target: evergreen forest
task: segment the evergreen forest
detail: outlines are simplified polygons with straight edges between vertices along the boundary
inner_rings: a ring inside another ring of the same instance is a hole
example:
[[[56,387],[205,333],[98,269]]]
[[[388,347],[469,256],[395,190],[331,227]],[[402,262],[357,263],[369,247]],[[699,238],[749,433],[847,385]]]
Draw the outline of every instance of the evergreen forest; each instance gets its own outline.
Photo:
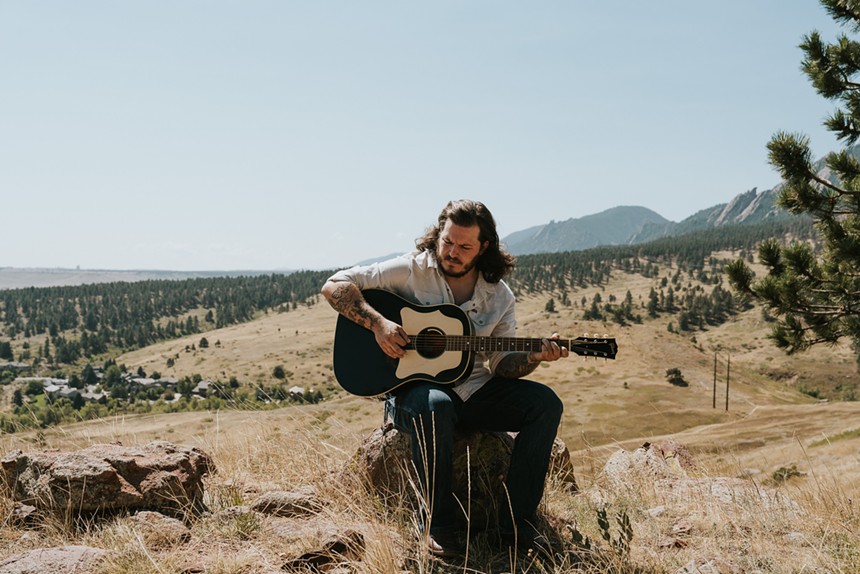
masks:
[[[272,374],[272,381],[242,385],[234,376],[228,381],[212,380],[209,390],[194,398],[195,387],[204,377],[197,373],[168,385],[159,383],[159,373],[130,373],[113,359],[124,353],[156,343],[250,321],[267,313],[284,313],[321,302],[320,288],[332,270],[253,276],[124,282],[59,287],[0,290],[0,365],[0,385],[12,383],[23,365],[29,374],[67,378],[69,387],[107,393],[100,401],[52,397],[33,381],[24,388],[14,388],[12,413],[0,416],[0,432],[14,432],[20,428],[45,427],[65,421],[96,418],[114,413],[153,412],[223,408],[269,408],[285,401],[314,402],[326,399],[320,393],[299,395],[290,392],[290,373],[280,366]],[[554,312],[557,304],[570,308],[583,319],[623,325],[643,322],[669,313],[669,331],[692,331],[723,323],[750,303],[724,285],[725,267],[739,256],[751,262],[757,246],[769,238],[801,240],[815,245],[813,225],[806,217],[785,221],[722,227],[638,245],[609,246],[580,251],[519,256],[515,273],[507,280],[516,294],[547,297],[546,312]],[[647,296],[640,291],[635,298],[629,290],[624,298],[600,295],[611,274],[640,275],[652,284]],[[134,381],[134,376],[153,379],[146,388]],[[91,364],[104,373],[96,382]],[[199,343],[201,348],[210,344],[204,336]],[[593,294],[590,299],[581,293],[587,290]]]

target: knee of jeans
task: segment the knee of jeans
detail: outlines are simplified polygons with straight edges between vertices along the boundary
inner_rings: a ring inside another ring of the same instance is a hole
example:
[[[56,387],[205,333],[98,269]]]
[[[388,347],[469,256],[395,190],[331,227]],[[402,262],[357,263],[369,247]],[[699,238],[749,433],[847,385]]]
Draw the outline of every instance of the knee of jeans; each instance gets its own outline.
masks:
[[[455,412],[454,402],[448,394],[440,390],[432,390],[427,397],[426,407],[427,412],[438,413],[438,416],[452,416]]]
[[[431,423],[437,428],[444,428],[453,427],[456,423],[456,410],[452,400],[446,393],[439,391],[429,393],[426,404],[419,411],[423,424],[426,425]]]
[[[556,393],[548,387],[545,387],[546,390],[542,398],[542,408],[546,416],[550,416],[556,418],[560,421],[563,413],[564,407],[563,403]]]
[[[450,397],[442,391],[432,391],[428,393],[410,396],[404,400],[396,400],[393,405],[395,425],[400,429],[412,432],[418,427],[428,428],[432,426],[439,428],[453,427],[456,423],[456,409]]]

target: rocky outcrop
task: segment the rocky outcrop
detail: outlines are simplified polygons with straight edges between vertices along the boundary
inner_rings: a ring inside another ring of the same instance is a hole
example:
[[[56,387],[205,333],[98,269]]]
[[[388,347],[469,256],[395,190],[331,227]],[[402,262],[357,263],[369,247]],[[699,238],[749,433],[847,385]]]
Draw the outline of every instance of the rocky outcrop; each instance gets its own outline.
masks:
[[[297,547],[302,550],[287,554],[281,569],[290,572],[306,572],[329,571],[339,567],[347,568],[347,572],[355,572],[354,565],[363,560],[366,549],[365,537],[359,529],[346,525],[335,525],[329,522],[314,520],[287,520],[272,527],[270,536],[273,543],[290,547]]]
[[[144,510],[183,512],[196,508],[202,501],[204,476],[215,470],[210,457],[197,448],[177,446],[167,442],[153,442],[141,447],[127,447],[117,444],[99,444],[74,452],[45,452],[25,453],[19,450],[8,453],[0,461],[0,485],[14,501],[33,506],[40,510],[64,514]]]
[[[797,503],[780,491],[767,488],[747,479],[728,477],[700,477],[692,456],[684,445],[671,440],[658,443],[646,443],[634,451],[619,450],[609,458],[600,474],[587,494],[598,502],[651,485],[665,504],[681,503],[693,499],[707,500],[710,506],[739,507],[747,506],[769,510],[780,510],[788,512],[800,512]]]
[[[470,522],[472,526],[481,529],[495,523],[500,507],[506,503],[504,481],[509,464],[516,433],[470,431],[455,434],[453,457],[453,487],[455,496],[470,508]],[[352,473],[357,472],[364,480],[367,486],[383,499],[405,493],[413,494],[417,484],[411,460],[410,437],[389,424],[372,432],[361,444],[352,462],[346,470]],[[569,451],[561,439],[556,438],[551,455],[549,478],[561,482],[571,493],[578,490]]]
[[[257,497],[251,504],[251,509],[257,512],[274,516],[287,517],[296,517],[314,515],[322,509],[323,505],[312,486],[303,486],[291,491],[283,491],[277,490],[264,493]]]
[[[108,553],[102,549],[84,546],[62,546],[64,547],[44,548],[36,549],[14,555],[0,562],[0,571],[4,574],[96,574],[100,563]]]

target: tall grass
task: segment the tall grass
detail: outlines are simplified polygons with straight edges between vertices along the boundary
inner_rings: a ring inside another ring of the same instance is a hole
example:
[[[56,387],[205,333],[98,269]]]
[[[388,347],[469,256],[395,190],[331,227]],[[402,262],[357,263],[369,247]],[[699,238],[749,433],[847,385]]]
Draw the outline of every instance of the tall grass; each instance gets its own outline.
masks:
[[[496,532],[471,530],[466,558],[443,562],[429,555],[418,533],[417,504],[428,501],[413,473],[402,489],[382,501],[357,472],[342,472],[362,437],[344,434],[334,421],[317,419],[299,432],[286,432],[267,423],[241,433],[220,431],[203,437],[200,446],[213,457],[218,473],[208,478],[205,514],[188,513],[188,541],[159,539],[125,516],[80,521],[45,517],[34,527],[24,527],[12,521],[13,506],[7,497],[0,497],[0,559],[31,548],[72,544],[92,545],[110,551],[102,566],[102,574],[174,573],[199,567],[218,574],[242,574],[279,571],[288,561],[318,547],[327,524],[362,533],[363,550],[332,552],[330,563],[347,562],[356,572],[378,574],[401,572],[478,574],[485,572],[653,574],[675,572],[689,564],[765,574],[816,572],[846,574],[860,572],[860,513],[836,481],[813,473],[781,482],[775,488],[747,480],[709,476],[706,469],[695,476],[680,476],[675,483],[644,473],[630,473],[623,486],[614,486],[597,472],[591,484],[580,484],[582,492],[574,495],[565,483],[550,477],[541,507],[542,529],[553,541],[555,552],[548,556],[513,554],[500,547]],[[292,489],[310,485],[323,505],[302,519],[279,518],[253,512],[247,507],[261,492]],[[460,501],[465,516],[469,514],[470,500]],[[312,571],[311,565],[295,567],[295,571]]]

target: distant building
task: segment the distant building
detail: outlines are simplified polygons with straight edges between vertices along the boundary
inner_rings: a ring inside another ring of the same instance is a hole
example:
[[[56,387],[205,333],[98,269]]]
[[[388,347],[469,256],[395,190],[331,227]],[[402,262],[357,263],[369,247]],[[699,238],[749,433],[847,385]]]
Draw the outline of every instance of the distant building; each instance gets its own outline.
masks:
[[[158,380],[162,385],[165,389],[175,389],[178,383],[178,379],[171,377],[163,377]]]
[[[209,391],[213,384],[210,380],[200,380],[192,391],[192,393],[199,396],[204,397],[208,396]]]
[[[20,362],[0,362],[0,371],[5,370],[21,371],[25,371],[31,369],[31,365],[26,363]]]
[[[103,391],[99,392],[97,385],[90,385],[80,394],[84,399],[89,402],[95,402],[102,403],[106,402],[107,398],[107,393]]]

